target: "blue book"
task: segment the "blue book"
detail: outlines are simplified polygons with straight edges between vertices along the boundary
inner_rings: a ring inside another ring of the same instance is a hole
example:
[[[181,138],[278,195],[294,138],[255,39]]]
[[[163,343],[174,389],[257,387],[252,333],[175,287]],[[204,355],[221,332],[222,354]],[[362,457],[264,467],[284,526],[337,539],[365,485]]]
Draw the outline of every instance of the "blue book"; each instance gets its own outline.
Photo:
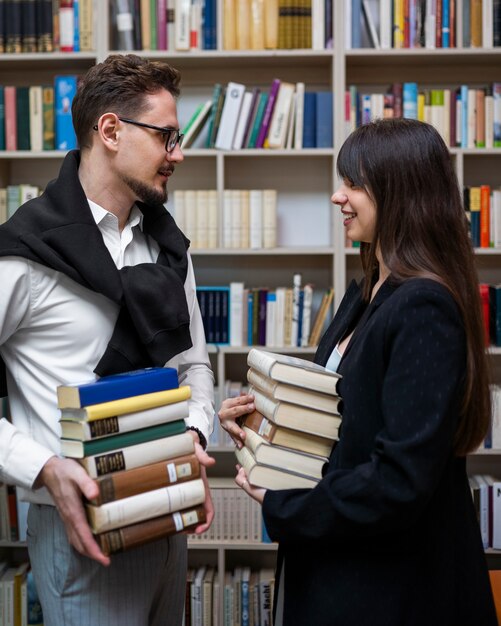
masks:
[[[58,150],[70,150],[77,148],[77,141],[72,122],[71,105],[77,89],[77,76],[56,76],[54,80],[55,116],[55,148]]]
[[[323,91],[316,94],[316,148],[333,148],[333,96],[332,92]]]
[[[57,386],[58,408],[78,408],[110,401],[177,388],[179,386],[177,370],[173,368],[151,367],[102,377],[94,381]]]
[[[351,35],[352,39],[351,46],[354,49],[362,47],[361,35],[362,25],[362,0],[352,0],[352,22]]]
[[[416,82],[403,82],[403,118],[416,119],[418,118],[417,104],[418,98],[418,86]]]
[[[450,48],[450,4],[449,0],[442,0],[442,37],[442,48]]]
[[[201,313],[207,343],[216,344],[228,344],[230,335],[230,323],[228,311],[230,294],[230,286],[199,286],[197,289],[197,298]]]
[[[79,17],[79,0],[73,0],[74,29],[73,42],[73,52],[80,52],[80,40]]]
[[[316,148],[316,92],[305,92],[304,97],[303,128],[303,148]]]
[[[252,290],[249,290],[247,301],[248,312],[247,325],[247,345],[253,345],[253,322],[254,300]]]
[[[501,346],[501,285],[490,285],[489,288],[490,328],[490,340],[493,345],[497,346]]]
[[[462,148],[468,148],[468,85],[461,85],[461,145]]]

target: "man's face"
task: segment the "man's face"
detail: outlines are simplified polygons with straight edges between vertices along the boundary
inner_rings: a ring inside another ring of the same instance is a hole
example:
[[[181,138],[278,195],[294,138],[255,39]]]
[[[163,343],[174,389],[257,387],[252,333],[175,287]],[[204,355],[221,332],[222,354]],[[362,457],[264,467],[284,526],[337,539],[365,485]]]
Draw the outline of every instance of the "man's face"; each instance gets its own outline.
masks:
[[[168,179],[173,172],[176,164],[182,162],[184,157],[178,143],[170,154],[165,150],[166,136],[155,130],[127,123],[120,122],[120,131],[122,139],[117,171],[118,175],[124,183],[132,192],[136,199],[148,204],[161,204],[167,200],[167,185]],[[179,128],[175,101],[172,95],[166,90],[162,90],[157,93],[146,97],[147,110],[137,116],[136,121],[161,127]]]

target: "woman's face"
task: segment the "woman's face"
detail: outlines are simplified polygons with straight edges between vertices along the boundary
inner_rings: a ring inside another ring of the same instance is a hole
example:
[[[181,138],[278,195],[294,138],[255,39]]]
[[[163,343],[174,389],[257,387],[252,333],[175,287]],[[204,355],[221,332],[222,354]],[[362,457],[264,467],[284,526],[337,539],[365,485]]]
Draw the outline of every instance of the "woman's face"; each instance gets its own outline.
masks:
[[[348,179],[344,179],[342,183],[332,196],[331,201],[340,206],[347,237],[351,240],[368,243],[372,242],[374,236],[376,221],[376,208],[374,203],[364,187],[359,187],[353,184]]]

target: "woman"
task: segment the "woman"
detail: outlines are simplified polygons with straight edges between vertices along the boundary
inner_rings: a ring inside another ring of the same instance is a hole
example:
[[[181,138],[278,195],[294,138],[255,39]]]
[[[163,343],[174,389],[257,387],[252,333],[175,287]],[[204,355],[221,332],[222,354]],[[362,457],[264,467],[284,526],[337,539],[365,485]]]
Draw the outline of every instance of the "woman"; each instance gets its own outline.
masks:
[[[465,455],[478,447],[486,433],[490,418],[488,376],[476,272],[456,175],[446,145],[433,127],[412,119],[377,120],[354,131],[340,150],[336,167],[343,182],[331,199],[340,209],[348,238],[362,242],[361,253],[365,277],[360,287],[352,282],[317,351],[315,361],[343,375],[338,387],[343,400],[341,435],[319,483],[314,489],[273,491],[253,488],[240,467],[235,481],[263,506],[264,521],[271,539],[279,542],[276,609],[276,623],[288,626],[493,626],[497,624],[479,530],[467,481]],[[225,400],[219,414],[223,425],[236,440],[245,438],[235,420],[253,408],[251,396]]]

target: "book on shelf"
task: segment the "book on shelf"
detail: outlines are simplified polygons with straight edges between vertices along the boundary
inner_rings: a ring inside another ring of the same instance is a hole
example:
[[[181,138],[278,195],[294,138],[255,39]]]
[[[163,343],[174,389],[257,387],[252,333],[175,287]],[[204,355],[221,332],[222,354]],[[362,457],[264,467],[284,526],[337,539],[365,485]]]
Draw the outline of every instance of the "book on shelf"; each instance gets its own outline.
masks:
[[[131,431],[103,437],[88,441],[83,441],[61,438],[61,452],[63,456],[71,458],[81,459],[98,455],[108,452],[128,448],[126,447],[142,444],[167,437],[181,434],[185,432],[186,428],[184,419],[177,420]]]
[[[112,530],[96,534],[95,539],[105,555],[110,555],[134,548],[149,542],[183,531],[189,531],[207,520],[204,506],[197,506],[178,511]]]
[[[61,411],[61,418],[67,420],[72,420],[91,421],[109,417],[113,417],[137,412],[174,403],[178,403],[187,400],[191,397],[191,389],[188,385],[177,388],[134,396],[87,406],[78,409],[64,408]]]
[[[247,362],[250,367],[257,371],[274,380],[294,385],[327,394],[337,396],[336,386],[340,375],[310,361],[297,357],[276,353],[272,353],[254,348],[249,351]]]
[[[203,503],[205,499],[205,489],[203,480],[199,478],[186,482],[152,490],[97,506],[89,504],[85,505],[87,516],[91,527],[94,533],[99,533],[111,530],[184,509]]]
[[[323,457],[328,457],[332,450],[334,440],[302,432],[278,425],[269,420],[258,411],[254,411],[248,414],[242,422],[243,425],[257,433],[267,441],[277,446],[288,448]]]
[[[58,408],[81,408],[86,406],[108,402],[138,395],[142,395],[177,388],[178,380],[177,370],[173,368],[157,367],[151,367],[118,374],[104,376],[93,381],[61,385],[57,387]]]
[[[318,484],[318,480],[295,473],[286,470],[259,464],[254,457],[252,453],[247,447],[243,447],[235,450],[235,454],[239,463],[245,470],[249,483],[257,487],[276,490],[279,489],[312,488]]]
[[[173,484],[195,479],[200,476],[200,465],[194,453],[175,457],[163,461],[142,466],[132,469],[101,476],[96,479],[99,490],[98,496],[89,503],[99,506],[105,503],[132,496],[147,490],[156,489]]]
[[[324,412],[280,401],[276,401],[250,386],[249,393],[253,395],[255,404],[257,410],[275,424],[300,431],[334,440],[338,439],[339,429],[341,419],[339,415]]]
[[[60,421],[62,438],[86,441],[148,427],[187,418],[189,414],[188,401],[183,401],[142,411],[93,420],[88,422],[67,417],[67,412],[63,409]]]
[[[341,399],[339,397],[310,390],[300,387],[276,381],[270,378],[258,371],[250,368],[247,373],[247,380],[252,387],[267,396],[276,400],[305,407],[326,413],[339,414],[339,403]]]
[[[229,82],[226,88],[226,92],[215,143],[215,147],[219,149],[231,150],[233,145],[233,141],[237,126],[245,90],[245,85],[234,82]]]
[[[77,76],[66,75],[64,76],[55,76],[54,81],[55,122],[55,146],[57,150],[70,150],[77,148],[77,142],[75,132],[73,127],[71,111],[72,102],[77,90]]]
[[[143,443],[133,445],[101,454],[83,457],[79,461],[92,479],[109,473],[132,469],[172,458],[174,457],[194,453],[193,437],[187,432],[180,434],[166,437]]]
[[[200,134],[208,119],[213,105],[211,100],[207,100],[207,101],[198,106],[195,112],[183,130],[184,137],[183,148],[188,148],[192,146]]]
[[[245,445],[252,453],[256,461],[256,463],[290,471],[315,479],[320,480],[322,476],[322,468],[328,459],[324,457],[317,456],[271,444],[252,429],[245,426],[243,428],[246,435],[245,441]]]

